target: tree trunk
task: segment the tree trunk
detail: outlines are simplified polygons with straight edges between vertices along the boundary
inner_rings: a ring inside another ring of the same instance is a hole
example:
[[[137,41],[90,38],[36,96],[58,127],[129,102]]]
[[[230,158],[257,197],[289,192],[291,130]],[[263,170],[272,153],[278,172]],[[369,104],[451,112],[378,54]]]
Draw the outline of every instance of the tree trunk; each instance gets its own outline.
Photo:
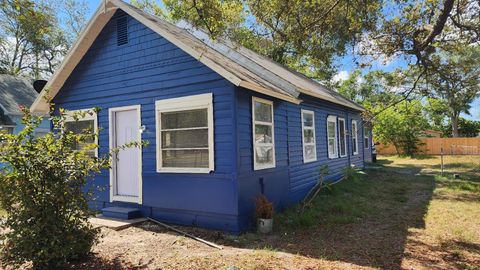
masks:
[[[459,132],[458,128],[459,122],[459,114],[455,113],[454,113],[451,118],[452,132],[452,137],[457,138],[455,137],[459,137]]]

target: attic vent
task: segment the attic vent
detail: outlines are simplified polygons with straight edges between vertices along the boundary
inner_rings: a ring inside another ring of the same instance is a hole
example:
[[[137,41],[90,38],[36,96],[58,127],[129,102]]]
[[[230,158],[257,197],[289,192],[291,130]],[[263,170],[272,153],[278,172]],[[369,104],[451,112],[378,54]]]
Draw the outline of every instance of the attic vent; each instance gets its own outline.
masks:
[[[118,46],[123,45],[128,43],[128,35],[127,22],[127,18],[128,17],[124,16],[117,19],[117,44]]]

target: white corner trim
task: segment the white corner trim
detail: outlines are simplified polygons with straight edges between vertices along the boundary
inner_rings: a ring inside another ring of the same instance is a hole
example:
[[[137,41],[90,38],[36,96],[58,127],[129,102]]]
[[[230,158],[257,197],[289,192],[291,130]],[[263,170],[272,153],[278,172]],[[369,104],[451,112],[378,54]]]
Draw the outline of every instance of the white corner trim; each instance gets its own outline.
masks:
[[[157,161],[156,165],[157,169],[157,173],[209,173],[215,171],[215,160],[214,151],[215,147],[214,136],[214,121],[213,98],[213,93],[207,93],[205,94],[193,95],[189,96],[174,98],[159,100],[155,101],[155,116],[156,138],[156,153]],[[168,112],[176,112],[190,110],[194,110],[196,109],[207,109],[208,135],[208,142],[209,164],[208,168],[199,168],[167,167],[162,167],[162,152],[161,129],[161,113]]]
[[[126,196],[122,196],[114,194],[115,185],[114,178],[115,169],[114,167],[115,163],[114,159],[117,157],[112,157],[112,165],[109,171],[110,187],[110,202],[117,201],[134,203],[141,204],[143,203],[143,192],[142,188],[143,184],[142,173],[142,147],[140,144],[139,148],[138,167],[138,197]],[[140,127],[142,126],[141,117],[141,105],[130,105],[132,106],[115,107],[109,109],[109,151],[116,147],[114,140],[114,128],[115,119],[114,114],[120,111],[137,110],[137,118],[139,125],[139,130],[137,136],[137,141],[142,141],[142,135],[140,131]]]
[[[301,109],[301,131],[302,141],[303,159],[304,163],[307,163],[317,161],[317,151],[316,146],[317,148],[316,141],[317,143],[316,134],[315,113],[315,112],[311,110]],[[313,135],[314,141],[315,142],[306,144],[304,139],[304,130],[307,129],[313,130]],[[306,157],[305,146],[307,146],[308,145],[312,145],[314,146],[314,150],[315,156],[311,159],[307,159]],[[305,127],[304,124],[304,114],[310,114],[312,115],[313,125],[312,127]]]

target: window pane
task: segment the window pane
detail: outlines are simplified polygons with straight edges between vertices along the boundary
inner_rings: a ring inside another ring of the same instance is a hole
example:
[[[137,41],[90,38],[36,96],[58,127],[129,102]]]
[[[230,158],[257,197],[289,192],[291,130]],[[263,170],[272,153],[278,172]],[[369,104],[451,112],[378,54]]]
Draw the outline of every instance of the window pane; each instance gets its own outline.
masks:
[[[334,139],[328,139],[328,150],[331,155],[335,155],[336,154],[335,141]]]
[[[2,127],[1,129],[0,127],[0,134],[12,134],[13,132],[13,128],[6,127]]]
[[[70,131],[76,134],[80,134],[88,131],[92,133],[94,132],[94,121],[92,120],[82,120],[80,121],[74,121],[66,122],[65,125],[66,130]]]
[[[313,130],[309,129],[305,129],[303,133],[304,133],[304,143],[314,143],[314,134]]]
[[[346,155],[346,145],[345,134],[345,130],[344,121],[342,120],[340,121],[339,122],[340,127],[339,125],[340,133],[339,131],[340,141],[340,154],[343,155],[341,156]]]
[[[162,148],[189,148],[208,147],[208,130],[206,127],[205,129],[191,130],[167,131],[161,131],[162,137]]]
[[[309,113],[304,113],[303,116],[303,123],[304,127],[313,127],[313,115]]]
[[[256,101],[254,101],[254,106],[255,120],[257,121],[268,122],[272,122],[272,108],[270,104],[263,103]]]
[[[206,109],[199,109],[197,110],[193,110],[173,112],[169,112],[161,113],[161,125],[162,129],[174,129],[183,128],[204,127],[208,127],[208,116],[207,118],[208,110]]]
[[[74,133],[75,134],[80,134],[88,132],[90,132],[90,134],[93,134],[94,130],[94,120],[84,120],[80,121],[76,121],[66,122],[65,125],[66,130]],[[82,143],[79,143],[75,142],[73,146],[73,149],[80,150],[86,146],[86,145],[91,144],[95,142],[93,136],[90,136],[84,139],[86,140]]]
[[[316,158],[315,147],[314,145],[305,145],[304,148],[305,146],[304,152],[305,150],[305,159],[310,160],[311,160]]]
[[[255,127],[255,143],[272,143],[272,127],[273,126],[256,124]]]
[[[364,127],[364,146],[365,148],[369,148],[369,131],[368,127]]]
[[[257,164],[264,165],[273,164],[274,157],[273,156],[273,146],[256,146],[255,148],[256,162]]]
[[[162,167],[168,167],[189,168],[208,168],[209,162],[209,156],[208,149],[203,150],[162,150]]]
[[[352,148],[354,153],[358,152],[357,151],[357,142],[356,138],[353,138],[352,143],[353,144]]]
[[[335,137],[335,122],[328,122],[328,127],[327,125],[328,129],[327,131],[328,133],[328,137],[331,138]]]

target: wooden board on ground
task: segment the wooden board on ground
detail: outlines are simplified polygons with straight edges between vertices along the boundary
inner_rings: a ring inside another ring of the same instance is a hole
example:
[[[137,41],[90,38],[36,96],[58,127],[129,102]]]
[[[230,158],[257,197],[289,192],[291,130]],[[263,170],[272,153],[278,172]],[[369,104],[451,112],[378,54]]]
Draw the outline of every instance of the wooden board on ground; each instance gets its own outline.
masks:
[[[104,217],[102,215],[98,215],[89,219],[89,222],[95,227],[106,227],[115,230],[121,230],[136,224],[143,222],[147,220],[146,218],[139,218],[126,220],[116,219]]]

